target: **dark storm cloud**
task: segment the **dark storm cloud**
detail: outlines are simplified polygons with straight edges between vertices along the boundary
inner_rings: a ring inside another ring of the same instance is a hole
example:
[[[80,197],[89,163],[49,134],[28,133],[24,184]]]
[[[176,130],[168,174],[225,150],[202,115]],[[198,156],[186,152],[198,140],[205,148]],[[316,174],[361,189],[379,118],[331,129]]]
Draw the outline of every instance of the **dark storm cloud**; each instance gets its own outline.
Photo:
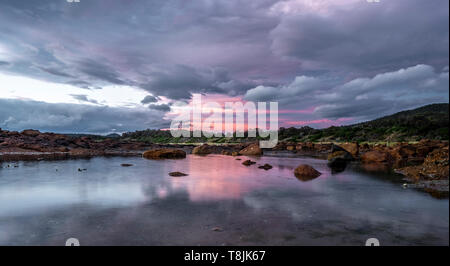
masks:
[[[5,128],[11,130],[22,130],[28,128],[38,129],[44,131],[67,133],[81,132],[92,133],[99,133],[122,132],[152,128],[167,128],[170,121],[162,120],[160,112],[153,112],[150,110],[140,110],[124,108],[75,104],[55,104],[42,102],[7,99],[0,99],[0,128]]]
[[[166,104],[152,104],[148,105],[148,108],[152,110],[163,111],[163,112],[167,112],[171,110],[170,105]]]
[[[54,68],[44,67],[38,66],[37,68],[43,71],[53,75],[69,78],[74,78],[73,76],[63,72],[59,70]]]
[[[370,4],[365,1],[358,2],[348,9],[334,9],[329,15],[314,14],[285,16],[271,34],[273,41],[272,48],[278,55],[293,57],[312,65],[317,65],[323,68],[348,71],[354,71],[361,74],[392,70],[419,64],[427,64],[439,67],[448,65],[449,49],[448,51],[449,39],[448,8],[449,2],[445,0],[430,1],[412,0],[396,0]]]
[[[242,95],[247,99],[272,100],[280,101],[280,109],[301,109],[316,108],[316,112],[297,114],[300,119],[336,118],[349,116],[367,119],[384,113],[438,101],[448,101],[448,94],[441,89],[448,85],[449,49],[448,0],[401,0],[370,3],[364,0],[321,1],[273,0],[200,0],[135,1],[101,0],[68,3],[64,0],[19,1],[5,0],[0,3],[0,66],[12,73],[90,89],[100,89],[107,85],[128,85],[145,90],[155,97],[164,96],[171,100],[188,100],[192,93]],[[168,110],[160,104],[158,108]]]
[[[334,81],[313,77],[301,76],[296,78],[292,83],[278,87],[258,86],[248,91],[243,99],[254,101],[278,101],[284,109],[315,109],[309,114],[310,118],[318,119],[323,118],[335,120],[341,118],[354,118],[352,122],[368,120],[382,116],[432,103],[449,102],[449,75],[447,67],[442,71],[436,71],[433,67],[426,65],[418,65],[408,68],[379,74],[372,78],[357,78],[342,84],[332,85]]]
[[[86,102],[95,104],[99,104],[97,103],[99,102],[93,99],[90,99],[87,95],[77,94],[71,94],[72,97],[77,100],[81,102]]]
[[[189,98],[192,92],[212,92],[225,93],[227,92],[218,87],[220,83],[229,81],[227,72],[221,69],[207,69],[202,71],[183,65],[177,65],[172,67],[168,66],[163,69],[149,73],[149,80],[145,83],[139,86],[159,96],[166,96],[173,99],[184,99]]]
[[[90,59],[84,59],[77,62],[76,63],[78,70],[90,77],[96,78],[101,81],[105,81],[117,85],[124,85],[127,83],[120,79],[120,76],[112,67]]]
[[[67,84],[75,86],[80,88],[92,90],[90,89],[101,89],[101,87],[98,87],[93,85],[88,82],[80,80],[70,80],[65,82]]]
[[[51,63],[53,67],[41,67],[49,75],[43,78],[52,80],[63,77],[72,77],[98,87],[109,84],[137,86],[150,92],[155,95],[167,96],[176,99],[189,99],[192,92],[208,92],[238,94],[258,83],[263,84],[277,82],[286,78],[289,73],[294,74],[298,67],[271,54],[268,33],[278,24],[278,18],[268,15],[268,10],[277,1],[273,0],[255,1],[218,0],[180,1],[137,1],[129,2],[100,0],[70,4],[65,1],[48,0],[23,4],[12,1],[2,1],[0,24],[0,34],[5,35],[5,45],[18,56],[15,65],[22,64],[19,70],[23,75],[38,76],[32,69],[26,69],[26,64],[44,66]]]
[[[158,98],[154,96],[150,95],[148,95],[140,102],[143,104],[154,103],[158,101]]]
[[[333,93],[331,94],[324,92],[316,94],[317,100],[321,104],[316,110],[321,116],[329,118],[352,117],[356,117],[365,120],[374,118],[404,110],[417,107],[431,103],[449,102],[449,72],[437,72],[431,66],[425,65],[417,65],[417,66],[386,73],[379,74],[372,78],[359,78],[334,88]]]

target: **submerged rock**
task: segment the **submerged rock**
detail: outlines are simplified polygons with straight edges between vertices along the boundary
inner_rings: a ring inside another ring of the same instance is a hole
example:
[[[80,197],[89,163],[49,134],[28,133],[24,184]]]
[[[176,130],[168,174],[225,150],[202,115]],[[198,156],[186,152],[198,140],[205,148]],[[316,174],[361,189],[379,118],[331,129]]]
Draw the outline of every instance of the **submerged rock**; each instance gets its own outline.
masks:
[[[175,177],[187,176],[189,174],[187,174],[180,172],[170,172],[169,175]]]
[[[178,159],[185,158],[187,153],[182,150],[172,149],[154,149],[156,150],[151,150],[144,152],[142,156],[147,159]]]
[[[353,157],[357,157],[359,153],[359,144],[357,143],[343,143],[338,145],[346,151],[350,153]]]
[[[331,168],[333,172],[340,172],[344,171],[348,163],[353,160],[352,156],[349,152],[342,150],[339,151],[336,151],[328,155],[328,163],[327,165]]]
[[[129,164],[125,163],[120,165],[123,167],[128,167],[135,166],[133,164]]]
[[[270,164],[264,164],[264,165],[257,167],[260,169],[269,170],[273,168]]]
[[[299,165],[294,171],[295,176],[301,180],[304,181],[312,180],[312,179],[316,178],[322,174],[311,166],[310,165],[302,164],[303,165]]]
[[[256,164],[256,162],[249,160],[247,160],[242,163],[242,164],[246,166],[250,166],[251,165]]]

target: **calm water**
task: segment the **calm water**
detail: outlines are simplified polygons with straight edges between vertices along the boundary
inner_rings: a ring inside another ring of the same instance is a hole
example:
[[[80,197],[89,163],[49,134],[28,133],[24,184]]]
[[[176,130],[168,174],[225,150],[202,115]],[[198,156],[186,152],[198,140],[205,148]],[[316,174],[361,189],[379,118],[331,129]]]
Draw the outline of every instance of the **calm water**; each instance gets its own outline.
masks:
[[[248,168],[230,156],[212,155],[204,157],[189,155],[187,159],[154,161],[137,158],[95,158],[88,160],[21,162],[14,167],[0,169],[0,245],[64,245],[66,239],[73,237],[78,238],[82,245],[364,245],[366,238],[377,237],[383,245],[449,245],[449,201],[435,199],[427,194],[411,189],[403,189],[399,183],[352,169],[332,175],[323,160],[304,158],[280,158],[274,157],[252,158],[259,163]],[[308,163],[324,174],[311,181],[301,181],[293,176],[293,170],[299,163]],[[190,175],[183,177],[169,177],[168,172],[181,171]],[[275,167],[268,171],[256,168],[259,164],[270,163]],[[121,167],[121,163],[132,163],[133,167]],[[88,169],[79,173],[78,168]]]

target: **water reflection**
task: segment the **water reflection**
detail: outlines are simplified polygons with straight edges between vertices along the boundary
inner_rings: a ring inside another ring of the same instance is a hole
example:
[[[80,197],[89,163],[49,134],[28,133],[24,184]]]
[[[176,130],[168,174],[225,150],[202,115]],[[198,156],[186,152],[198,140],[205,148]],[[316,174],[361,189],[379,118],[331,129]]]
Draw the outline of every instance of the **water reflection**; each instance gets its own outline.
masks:
[[[364,243],[365,239],[376,236],[385,244],[448,244],[448,201],[432,199],[429,195],[412,190],[404,190],[398,184],[351,169],[332,175],[325,161],[307,158],[278,158],[272,157],[250,158],[258,163],[249,167],[244,166],[233,157],[220,155],[200,156],[189,155],[186,160],[168,160],[156,161],[137,158],[96,158],[89,160],[74,160],[51,162],[30,162],[20,163],[18,168],[0,169],[0,245],[43,245],[64,243],[66,238],[75,236],[87,245],[222,245],[285,245],[326,244],[357,245]],[[311,165],[323,174],[317,178],[304,183],[293,175],[293,170],[300,163]],[[183,177],[169,177],[168,172],[179,171],[190,175]],[[257,168],[267,162],[274,167],[267,171]],[[224,227],[224,232],[214,232],[210,229],[216,226]],[[132,163],[132,167],[121,167],[121,163]],[[77,168],[87,168],[86,172],[78,172]]]

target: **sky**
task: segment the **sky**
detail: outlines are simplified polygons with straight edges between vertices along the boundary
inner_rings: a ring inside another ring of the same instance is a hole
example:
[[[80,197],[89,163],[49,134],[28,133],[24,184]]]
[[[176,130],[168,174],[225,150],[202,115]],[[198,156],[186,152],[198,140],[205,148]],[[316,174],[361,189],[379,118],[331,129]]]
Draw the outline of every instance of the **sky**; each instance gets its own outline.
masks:
[[[202,94],[204,101],[278,101],[280,126],[310,126],[316,128],[357,123],[428,104],[449,102],[449,0],[381,0],[375,3],[364,0],[150,0],[82,0],[70,3],[65,0],[0,0],[0,128],[9,130],[38,129],[43,131],[105,134],[155,128],[168,128],[177,106],[190,102],[194,94]]]

